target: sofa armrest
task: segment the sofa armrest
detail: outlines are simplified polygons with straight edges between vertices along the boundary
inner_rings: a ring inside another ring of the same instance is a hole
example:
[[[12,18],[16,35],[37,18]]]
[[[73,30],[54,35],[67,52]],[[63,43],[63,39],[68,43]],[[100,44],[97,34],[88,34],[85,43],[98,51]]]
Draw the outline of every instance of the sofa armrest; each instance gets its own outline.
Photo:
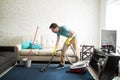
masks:
[[[16,47],[17,47],[17,51],[23,50],[22,49],[22,48],[21,44],[17,44]]]
[[[15,46],[0,46],[0,52],[5,52],[6,51],[13,52],[17,52],[17,47]]]

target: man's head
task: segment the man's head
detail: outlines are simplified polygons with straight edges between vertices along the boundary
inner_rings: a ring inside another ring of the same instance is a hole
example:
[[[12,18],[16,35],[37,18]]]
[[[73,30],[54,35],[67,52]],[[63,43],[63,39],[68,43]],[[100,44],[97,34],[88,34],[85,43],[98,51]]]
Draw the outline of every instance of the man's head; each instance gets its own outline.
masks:
[[[53,31],[52,32],[56,33],[59,32],[59,27],[56,23],[52,23],[49,28]]]

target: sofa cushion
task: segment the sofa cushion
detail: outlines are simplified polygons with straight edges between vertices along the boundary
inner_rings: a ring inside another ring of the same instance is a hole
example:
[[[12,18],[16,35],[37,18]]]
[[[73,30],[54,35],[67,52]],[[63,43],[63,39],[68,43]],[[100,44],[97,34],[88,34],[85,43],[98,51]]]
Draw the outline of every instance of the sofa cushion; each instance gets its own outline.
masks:
[[[39,54],[38,53],[39,49],[32,49],[32,52],[31,49],[23,49],[18,52],[20,54],[18,55],[25,56],[29,56],[31,54],[31,56],[35,56]],[[31,50],[31,53],[30,52]]]
[[[2,65],[10,60],[15,57],[17,57],[16,54],[15,54],[12,52],[0,52],[0,65]]]
[[[4,56],[0,56],[0,66],[6,62],[6,58]]]
[[[43,49],[38,51],[38,55],[45,56],[51,56],[53,51],[53,49]],[[66,55],[70,56],[74,56],[74,54],[71,49],[69,49],[66,51]],[[60,56],[61,55],[61,51],[58,51],[56,55],[56,56]]]
[[[6,59],[6,61],[10,59],[11,58],[15,57],[17,55],[12,52],[0,52],[0,56],[7,58]]]
[[[45,56],[51,56],[53,51],[53,49],[43,49],[38,51],[38,55]]]
[[[44,48],[49,49],[53,49],[55,45],[56,41],[56,34],[45,34],[41,35],[41,44],[43,47]],[[59,43],[58,48],[62,48],[63,45],[66,39],[65,37],[60,37],[60,39]]]
[[[32,45],[32,49],[43,49],[42,45],[41,45],[38,43],[34,43],[34,45]]]

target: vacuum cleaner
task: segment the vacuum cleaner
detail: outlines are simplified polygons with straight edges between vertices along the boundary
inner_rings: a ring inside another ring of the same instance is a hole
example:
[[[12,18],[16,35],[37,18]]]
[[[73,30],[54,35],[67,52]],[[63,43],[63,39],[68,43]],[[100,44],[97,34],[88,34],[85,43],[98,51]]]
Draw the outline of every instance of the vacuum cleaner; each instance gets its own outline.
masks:
[[[86,62],[82,61],[78,61],[80,62],[77,62],[71,65],[70,68],[70,72],[77,73],[83,73],[87,71],[86,66],[87,68],[87,66]]]
[[[40,71],[42,72],[46,71],[54,57],[55,56],[57,55],[52,54],[52,56],[49,61],[47,65],[41,68]],[[73,48],[72,44],[69,44],[69,45],[71,48],[73,52],[75,57],[76,57],[74,48]],[[66,56],[68,60],[72,65],[73,63],[68,56]],[[62,51],[62,49],[60,49],[56,51],[56,53],[60,51]],[[66,46],[65,45],[65,47],[66,47]]]

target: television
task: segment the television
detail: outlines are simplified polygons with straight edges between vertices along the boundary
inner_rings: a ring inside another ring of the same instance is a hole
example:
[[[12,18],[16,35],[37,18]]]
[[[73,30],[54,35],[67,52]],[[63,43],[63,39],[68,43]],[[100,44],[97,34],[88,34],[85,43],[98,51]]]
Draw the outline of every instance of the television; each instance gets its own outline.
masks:
[[[116,53],[116,41],[117,31],[115,30],[102,30],[101,35],[101,47],[108,53],[113,52],[111,53]]]

